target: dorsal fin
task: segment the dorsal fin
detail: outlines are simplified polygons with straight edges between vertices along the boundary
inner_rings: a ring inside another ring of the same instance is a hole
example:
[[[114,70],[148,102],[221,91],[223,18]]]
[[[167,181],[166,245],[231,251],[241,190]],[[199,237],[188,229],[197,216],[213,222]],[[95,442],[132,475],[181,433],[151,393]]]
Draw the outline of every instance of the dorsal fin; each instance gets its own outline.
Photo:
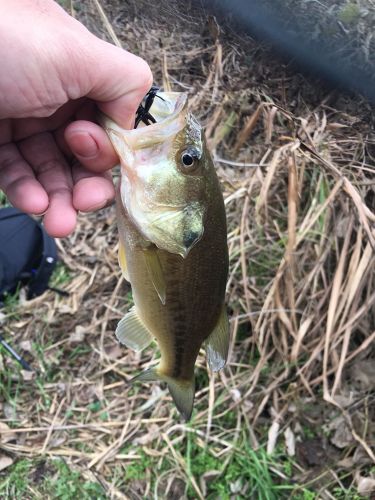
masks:
[[[215,328],[205,342],[207,360],[211,370],[215,372],[221,370],[225,366],[228,354],[229,344],[229,323],[225,307],[224,305]]]

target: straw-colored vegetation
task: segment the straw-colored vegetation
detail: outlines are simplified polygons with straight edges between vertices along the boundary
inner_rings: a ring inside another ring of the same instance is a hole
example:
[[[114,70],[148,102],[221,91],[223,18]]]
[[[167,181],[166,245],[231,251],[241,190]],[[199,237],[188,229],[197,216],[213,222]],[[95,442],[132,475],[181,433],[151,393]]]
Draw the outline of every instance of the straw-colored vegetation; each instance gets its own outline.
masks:
[[[173,2],[164,2],[163,10],[144,2],[102,2],[110,24],[124,47],[140,54],[150,62],[157,82],[190,94],[192,110],[203,123],[223,186],[227,210],[230,269],[227,292],[232,334],[228,367],[218,375],[208,374],[203,351],[196,368],[197,392],[192,422],[182,423],[165,388],[157,384],[127,386],[127,381],[143,367],[153,364],[159,356],[155,345],[138,355],[119,346],[113,334],[117,322],[132,302],[131,290],[121,277],[117,262],[117,241],[114,206],[82,218],[74,235],[59,242],[61,264],[55,275],[55,285],[71,293],[68,298],[49,293],[28,303],[9,302],[0,319],[5,335],[36,370],[31,377],[1,352],[0,491],[1,498],[105,498],[312,499],[359,499],[374,494],[375,377],[373,341],[375,337],[375,227],[374,142],[371,108],[363,100],[342,96],[292,71],[256,42],[229,32],[220,33],[212,19],[207,25],[202,11],[179,11]],[[74,13],[93,30],[108,39],[108,30],[94,3],[76,3]]]

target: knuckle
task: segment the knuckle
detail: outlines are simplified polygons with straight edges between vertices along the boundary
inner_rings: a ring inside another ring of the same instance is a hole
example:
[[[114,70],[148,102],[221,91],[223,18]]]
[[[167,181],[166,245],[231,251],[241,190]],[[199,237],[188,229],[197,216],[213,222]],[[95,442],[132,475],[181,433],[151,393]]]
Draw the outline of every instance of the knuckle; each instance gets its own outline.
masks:
[[[150,67],[148,63],[143,59],[139,57],[138,56],[137,67],[138,72],[137,70],[138,83],[141,91],[145,93],[150,89],[153,83],[153,75]]]

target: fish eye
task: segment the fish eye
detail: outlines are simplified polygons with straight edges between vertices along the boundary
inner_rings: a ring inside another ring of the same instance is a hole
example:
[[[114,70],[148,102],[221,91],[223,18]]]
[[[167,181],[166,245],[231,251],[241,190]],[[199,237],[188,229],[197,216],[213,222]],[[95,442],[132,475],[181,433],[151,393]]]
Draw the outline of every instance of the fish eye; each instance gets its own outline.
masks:
[[[193,165],[194,161],[194,159],[192,155],[187,152],[185,152],[182,156],[182,164],[183,162],[184,166],[189,167]]]
[[[184,150],[181,155],[181,159],[182,167],[183,165],[185,171],[190,172],[194,170],[197,165],[198,165],[197,160],[199,160],[200,156],[199,152],[194,148],[189,148],[185,150]]]

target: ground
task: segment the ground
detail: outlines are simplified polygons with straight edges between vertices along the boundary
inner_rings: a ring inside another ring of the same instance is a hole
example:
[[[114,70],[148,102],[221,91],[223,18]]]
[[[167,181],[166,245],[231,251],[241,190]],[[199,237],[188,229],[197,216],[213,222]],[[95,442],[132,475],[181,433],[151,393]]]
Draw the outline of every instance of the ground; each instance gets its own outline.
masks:
[[[317,499],[368,499],[375,493],[374,420],[375,255],[374,118],[370,104],[360,97],[349,96],[296,71],[286,60],[277,59],[272,48],[216,22],[193,4],[189,8],[173,1],[154,5],[128,0],[99,3],[108,17],[104,20],[96,2],[64,2],[64,6],[100,36],[109,40],[108,23],[123,46],[148,60],[158,84],[189,93],[191,108],[204,126],[222,185],[227,209],[230,264],[227,297],[231,328],[231,340],[228,367],[219,374],[209,374],[203,351],[196,366],[197,392],[192,422],[182,423],[165,388],[157,384],[127,385],[127,381],[159,356],[156,344],[138,355],[118,345],[113,333],[117,323],[132,303],[131,288],[121,277],[117,262],[117,235],[113,205],[95,214],[80,216],[77,232],[58,243],[61,261],[52,282],[71,294],[65,298],[50,292],[27,303],[20,297],[9,297],[0,319],[4,335],[35,369],[32,375],[22,370],[4,351],[0,351],[0,497],[5,498],[100,498]]]

